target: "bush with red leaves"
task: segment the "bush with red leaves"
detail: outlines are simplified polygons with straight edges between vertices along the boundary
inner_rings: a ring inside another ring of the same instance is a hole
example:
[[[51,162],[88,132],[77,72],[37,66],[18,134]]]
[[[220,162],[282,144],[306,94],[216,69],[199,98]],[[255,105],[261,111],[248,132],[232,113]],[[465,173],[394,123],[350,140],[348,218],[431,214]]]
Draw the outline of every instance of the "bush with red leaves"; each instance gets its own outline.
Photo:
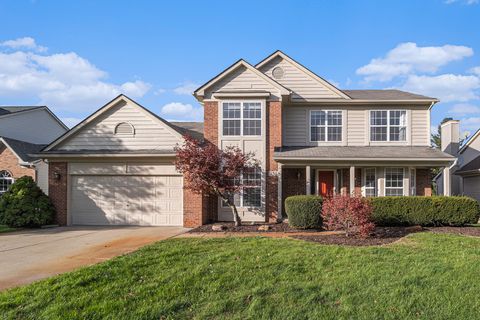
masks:
[[[375,225],[372,221],[372,208],[368,200],[360,197],[340,196],[324,199],[322,210],[323,225],[328,230],[344,230],[347,236],[356,236],[366,238],[374,231]]]

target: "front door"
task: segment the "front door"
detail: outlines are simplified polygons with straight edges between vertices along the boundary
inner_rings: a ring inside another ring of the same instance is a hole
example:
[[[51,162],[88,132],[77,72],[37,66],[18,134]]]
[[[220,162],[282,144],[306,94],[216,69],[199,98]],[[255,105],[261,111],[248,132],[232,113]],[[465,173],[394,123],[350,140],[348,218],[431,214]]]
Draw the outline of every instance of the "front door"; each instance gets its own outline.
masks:
[[[333,195],[334,185],[334,172],[332,171],[318,171],[318,194],[324,197],[327,196],[331,196]]]

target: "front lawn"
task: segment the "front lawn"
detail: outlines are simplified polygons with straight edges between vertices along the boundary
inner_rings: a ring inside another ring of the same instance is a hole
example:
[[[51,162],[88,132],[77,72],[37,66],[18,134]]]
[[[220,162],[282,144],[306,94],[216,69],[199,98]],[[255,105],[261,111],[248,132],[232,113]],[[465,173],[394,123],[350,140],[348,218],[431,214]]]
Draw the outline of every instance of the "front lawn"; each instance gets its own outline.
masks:
[[[477,319],[480,311],[480,265],[480,238],[424,232],[410,235],[397,243],[381,247],[354,247],[326,246],[299,240],[264,238],[190,239],[172,239],[149,246],[134,253],[94,266],[0,294],[0,314],[7,319],[158,319],[314,319],[318,318],[341,319],[401,319],[410,318],[433,319]]]
[[[5,225],[0,225],[0,233],[15,231],[17,229],[9,227]]]

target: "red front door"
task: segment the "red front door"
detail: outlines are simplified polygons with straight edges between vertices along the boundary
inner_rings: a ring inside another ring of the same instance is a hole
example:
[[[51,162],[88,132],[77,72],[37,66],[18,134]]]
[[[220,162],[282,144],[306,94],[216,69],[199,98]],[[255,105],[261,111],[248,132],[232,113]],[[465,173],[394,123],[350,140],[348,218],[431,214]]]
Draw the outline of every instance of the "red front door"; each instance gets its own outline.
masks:
[[[334,172],[332,171],[318,171],[318,187],[319,195],[324,196],[329,196],[333,195],[334,181]]]

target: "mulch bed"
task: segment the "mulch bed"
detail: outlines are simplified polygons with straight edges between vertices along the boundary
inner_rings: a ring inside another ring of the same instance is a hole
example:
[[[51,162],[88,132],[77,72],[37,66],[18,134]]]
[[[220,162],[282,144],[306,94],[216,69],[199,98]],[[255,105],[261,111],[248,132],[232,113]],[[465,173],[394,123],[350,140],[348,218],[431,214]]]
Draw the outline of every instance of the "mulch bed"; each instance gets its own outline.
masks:
[[[315,230],[311,229],[307,230],[301,230],[290,227],[287,223],[258,224],[246,224],[241,226],[235,227],[234,223],[226,222],[222,223],[219,223],[203,225],[193,229],[188,232],[192,233],[227,232],[267,232],[269,233],[274,232],[293,233],[316,232],[320,232],[323,230]],[[225,226],[225,230],[212,230],[212,226],[219,225]],[[271,228],[268,230],[262,231],[258,228],[265,225]]]
[[[347,237],[343,234],[325,235],[305,235],[291,236],[294,238],[324,244],[326,244],[356,246],[375,246],[387,244],[394,242],[402,238],[411,233],[422,231],[421,227],[377,227],[373,235],[369,238]]]
[[[434,233],[446,233],[462,235],[480,237],[480,227],[433,227],[431,228],[426,228],[426,230],[428,230]]]

